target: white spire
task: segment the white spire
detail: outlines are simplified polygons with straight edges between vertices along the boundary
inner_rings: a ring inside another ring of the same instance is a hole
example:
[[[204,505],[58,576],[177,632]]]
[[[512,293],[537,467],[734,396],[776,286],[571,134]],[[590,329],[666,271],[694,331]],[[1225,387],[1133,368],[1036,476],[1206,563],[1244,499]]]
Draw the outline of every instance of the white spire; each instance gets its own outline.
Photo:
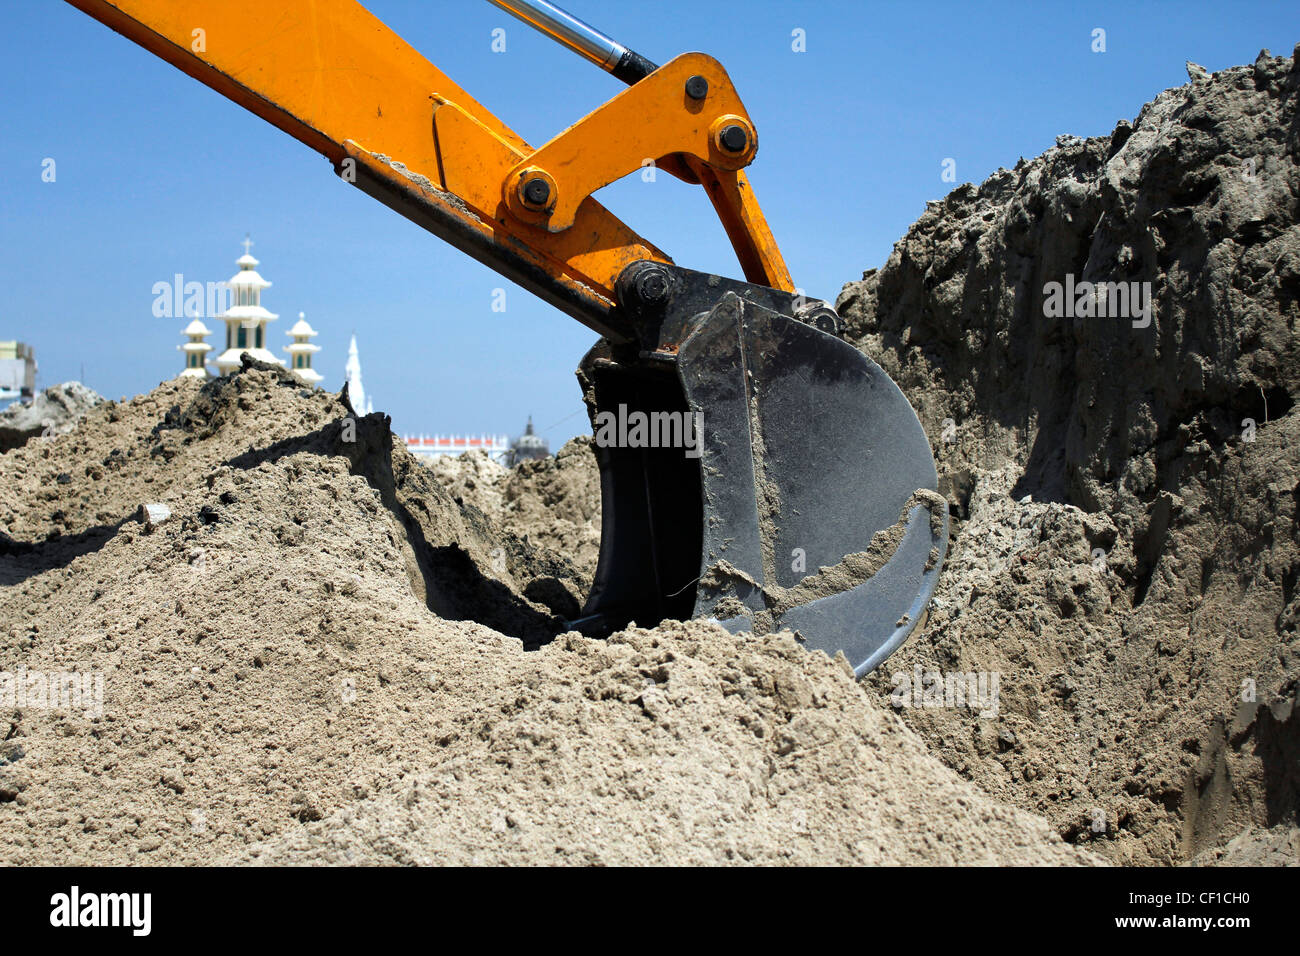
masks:
[[[353,334],[350,342],[348,356],[345,368],[345,377],[352,408],[360,415],[370,414],[373,410],[372,402],[367,399],[362,383],[361,370],[355,334]]]

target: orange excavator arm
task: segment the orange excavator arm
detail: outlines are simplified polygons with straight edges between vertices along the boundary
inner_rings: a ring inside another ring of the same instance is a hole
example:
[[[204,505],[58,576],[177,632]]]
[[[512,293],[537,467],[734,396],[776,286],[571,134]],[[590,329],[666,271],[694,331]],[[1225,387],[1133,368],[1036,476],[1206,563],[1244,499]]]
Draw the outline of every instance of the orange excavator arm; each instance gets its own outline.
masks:
[[[710,56],[688,52],[658,67],[544,0],[491,1],[631,85],[537,149],[531,146],[353,0],[68,0],[74,5],[325,155],[341,177],[601,333],[576,370],[592,420],[602,493],[601,553],[582,613],[561,626],[597,636],[670,618],[707,618],[734,632],[795,631],[810,648],[847,655],[859,674],[873,669],[904,640],[924,614],[947,544],[947,514],[928,440],[905,396],[877,365],[841,337],[842,321],[828,304],[798,295],[743,171],[757,155],[758,133],[725,70]],[[592,199],[597,190],[649,163],[686,182],[703,186],[737,254],[746,281],[685,269]]]
[[[651,161],[686,181],[703,183],[734,245],[748,281],[790,292],[794,286],[742,170],[757,153],[757,134],[722,65],[700,53],[686,54],[658,68],[641,58],[637,82],[536,150],[355,0],[67,0],[83,11],[329,158],[341,177],[618,343],[631,337],[616,311],[615,282],[626,268],[637,261],[672,261],[593,199],[591,193]],[[517,15],[553,9],[547,4],[502,2]]]

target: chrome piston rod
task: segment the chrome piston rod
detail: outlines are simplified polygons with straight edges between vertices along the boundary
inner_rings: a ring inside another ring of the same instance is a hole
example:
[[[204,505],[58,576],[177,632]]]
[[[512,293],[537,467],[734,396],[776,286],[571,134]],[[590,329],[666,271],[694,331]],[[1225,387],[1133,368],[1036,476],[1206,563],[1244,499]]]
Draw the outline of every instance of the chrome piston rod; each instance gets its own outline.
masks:
[[[657,65],[546,0],[488,0],[563,46],[594,63],[629,85],[633,84],[657,69]]]

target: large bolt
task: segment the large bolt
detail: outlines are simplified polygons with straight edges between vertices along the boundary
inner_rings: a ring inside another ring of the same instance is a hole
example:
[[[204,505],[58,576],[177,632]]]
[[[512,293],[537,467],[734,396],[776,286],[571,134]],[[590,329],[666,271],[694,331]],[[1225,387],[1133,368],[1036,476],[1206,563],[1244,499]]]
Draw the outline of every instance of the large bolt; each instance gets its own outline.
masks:
[[[663,264],[652,260],[639,260],[624,268],[616,281],[615,290],[618,304],[632,315],[643,319],[661,316],[671,301],[676,284],[674,271]]]
[[[671,287],[671,278],[667,271],[658,265],[650,265],[639,270],[635,280],[635,293],[642,303],[649,305],[659,305],[667,300]]]
[[[545,179],[538,177],[526,181],[523,185],[521,192],[522,198],[526,204],[536,207],[544,207],[550,199],[550,187]]]
[[[693,75],[686,81],[685,88],[686,94],[693,100],[702,100],[708,95],[709,85],[707,80],[704,76],[698,75]]]
[[[834,310],[824,305],[817,305],[797,312],[796,316],[799,321],[812,326],[823,332],[833,335],[838,335],[840,330],[840,318]]]
[[[738,125],[730,125],[720,130],[719,141],[722,147],[729,152],[736,153],[744,152],[748,145],[748,133],[744,128]]]

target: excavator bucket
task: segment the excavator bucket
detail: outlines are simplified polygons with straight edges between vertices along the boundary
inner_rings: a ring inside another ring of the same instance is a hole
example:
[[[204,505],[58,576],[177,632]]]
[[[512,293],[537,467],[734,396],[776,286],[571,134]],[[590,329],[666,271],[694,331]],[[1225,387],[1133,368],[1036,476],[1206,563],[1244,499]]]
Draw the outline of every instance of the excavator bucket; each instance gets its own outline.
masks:
[[[584,358],[578,373],[591,411],[601,477],[604,516],[600,557],[592,591],[575,628],[599,635],[633,623],[648,626],[666,618],[707,618],[734,632],[792,631],[810,649],[844,653],[859,676],[872,670],[903,642],[924,616],[947,547],[947,504],[936,492],[936,471],[928,440],[912,408],[895,383],[874,362],[838,336],[838,316],[822,303],[802,308],[797,298],[774,290],[658,264],[647,264],[619,282],[620,302],[640,331],[638,348],[622,350],[603,340]]]

